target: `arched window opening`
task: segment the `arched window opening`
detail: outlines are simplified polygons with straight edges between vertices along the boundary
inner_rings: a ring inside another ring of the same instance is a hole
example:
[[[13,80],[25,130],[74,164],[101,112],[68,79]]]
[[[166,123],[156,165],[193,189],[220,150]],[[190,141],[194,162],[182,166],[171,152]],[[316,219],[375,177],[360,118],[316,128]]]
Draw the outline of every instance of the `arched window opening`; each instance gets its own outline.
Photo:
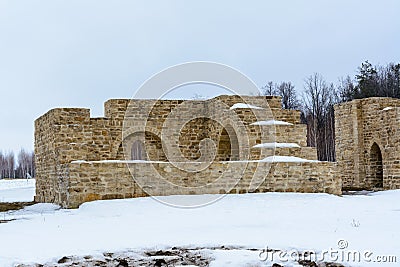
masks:
[[[239,144],[238,139],[235,132],[231,126],[227,126],[229,127],[224,128],[221,133],[219,137],[218,148],[218,160],[225,161],[230,161],[239,160]]]
[[[371,148],[370,155],[370,171],[369,184],[374,188],[382,188],[383,186],[383,169],[382,154],[380,149],[377,143],[374,143]]]
[[[133,142],[131,149],[131,159],[134,160],[145,160],[145,155],[144,144],[139,140],[137,140]]]

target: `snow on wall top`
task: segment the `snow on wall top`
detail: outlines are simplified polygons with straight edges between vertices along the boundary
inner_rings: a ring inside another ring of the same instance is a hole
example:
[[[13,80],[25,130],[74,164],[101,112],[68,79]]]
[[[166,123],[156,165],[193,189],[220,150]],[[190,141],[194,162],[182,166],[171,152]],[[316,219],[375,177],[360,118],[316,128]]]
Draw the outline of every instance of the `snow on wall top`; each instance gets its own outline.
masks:
[[[319,162],[316,160],[310,160],[302,158],[291,156],[270,156],[260,160],[263,162]]]
[[[253,146],[253,148],[300,148],[300,146],[298,144],[294,143],[280,143],[274,142],[272,143],[264,143]]]
[[[242,109],[246,108],[251,109],[264,109],[264,108],[248,104],[242,103],[237,103],[230,107],[231,110],[236,109]]]
[[[252,125],[293,125],[292,123],[284,122],[286,121],[272,120],[268,120],[266,121],[258,121],[251,124]]]

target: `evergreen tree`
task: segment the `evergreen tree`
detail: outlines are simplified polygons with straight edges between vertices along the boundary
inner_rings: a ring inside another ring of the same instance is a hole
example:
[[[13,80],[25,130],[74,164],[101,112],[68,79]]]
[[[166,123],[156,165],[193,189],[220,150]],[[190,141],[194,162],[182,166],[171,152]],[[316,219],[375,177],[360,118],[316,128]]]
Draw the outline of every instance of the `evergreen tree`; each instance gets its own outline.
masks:
[[[358,69],[358,74],[356,75],[357,83],[355,98],[365,98],[369,97],[380,96],[379,90],[378,77],[376,68],[373,67],[371,63],[367,60],[368,61],[363,62],[359,68]]]

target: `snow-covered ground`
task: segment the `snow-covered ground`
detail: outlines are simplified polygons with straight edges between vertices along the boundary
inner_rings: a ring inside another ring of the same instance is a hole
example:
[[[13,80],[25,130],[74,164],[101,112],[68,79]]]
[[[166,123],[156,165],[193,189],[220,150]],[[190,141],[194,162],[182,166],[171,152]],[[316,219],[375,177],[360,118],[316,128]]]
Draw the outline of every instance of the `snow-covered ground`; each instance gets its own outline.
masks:
[[[317,253],[337,251],[341,253],[350,251],[369,252],[367,259],[375,260],[377,256],[396,256],[397,263],[378,264],[365,262],[363,255],[360,262],[344,261],[347,266],[398,266],[400,259],[400,201],[400,190],[341,197],[323,194],[272,193],[233,195],[228,195],[212,205],[194,209],[183,209],[166,206],[151,198],[143,198],[89,202],[81,205],[79,209],[71,210],[63,210],[52,204],[37,204],[18,211],[0,213],[0,220],[16,219],[7,223],[0,223],[0,266],[11,266],[16,263],[38,262],[42,263],[56,261],[64,256],[75,255],[99,255],[105,252],[140,251],[165,249],[173,247],[200,248],[215,259],[210,266],[271,266],[271,261],[262,259],[274,257],[274,262],[282,262],[286,266],[298,266],[294,261],[294,251],[313,250]],[[262,252],[266,247],[291,253],[291,257],[287,256]],[[222,245],[237,248],[232,250],[207,249]],[[201,196],[170,196],[165,198],[197,198]],[[325,261],[330,261],[329,256],[325,254]],[[259,249],[253,251],[247,249]]]
[[[35,179],[0,179],[0,202],[28,202],[33,201],[35,193]]]

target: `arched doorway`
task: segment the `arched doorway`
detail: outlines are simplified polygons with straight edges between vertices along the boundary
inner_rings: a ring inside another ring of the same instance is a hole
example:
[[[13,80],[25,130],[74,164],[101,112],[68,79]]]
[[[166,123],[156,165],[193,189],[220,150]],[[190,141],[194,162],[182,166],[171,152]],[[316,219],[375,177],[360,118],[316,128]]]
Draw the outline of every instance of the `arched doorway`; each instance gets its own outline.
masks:
[[[134,160],[145,160],[145,153],[144,144],[139,140],[137,140],[133,142],[131,149],[131,159]]]
[[[370,153],[370,175],[368,183],[369,183],[372,188],[382,188],[383,186],[383,169],[382,154],[380,149],[377,143],[374,143],[371,148]]]
[[[219,137],[218,148],[217,160],[224,161],[230,161],[239,160],[239,142],[234,129],[230,126],[227,127],[222,129],[222,131]]]
[[[163,150],[161,139],[156,135],[151,132],[145,131],[147,132],[136,132],[132,134],[125,138],[123,144],[125,153],[127,154],[124,156],[130,160],[162,161],[166,161],[166,157]]]

